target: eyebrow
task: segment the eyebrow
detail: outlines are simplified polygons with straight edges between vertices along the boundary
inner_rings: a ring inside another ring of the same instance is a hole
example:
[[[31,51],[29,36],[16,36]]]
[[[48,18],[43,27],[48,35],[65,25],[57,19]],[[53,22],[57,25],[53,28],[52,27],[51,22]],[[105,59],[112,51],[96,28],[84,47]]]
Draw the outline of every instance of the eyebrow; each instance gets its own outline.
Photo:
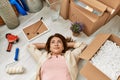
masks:
[[[61,41],[63,40],[59,39],[56,41],[63,42]],[[51,40],[51,42],[55,41],[56,40]]]

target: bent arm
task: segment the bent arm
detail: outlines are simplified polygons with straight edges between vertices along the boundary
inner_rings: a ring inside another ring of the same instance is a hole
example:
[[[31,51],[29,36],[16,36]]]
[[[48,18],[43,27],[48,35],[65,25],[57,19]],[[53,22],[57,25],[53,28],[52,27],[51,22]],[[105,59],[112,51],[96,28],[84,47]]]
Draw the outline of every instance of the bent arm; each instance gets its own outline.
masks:
[[[74,48],[75,42],[67,42],[67,47],[72,48]]]
[[[37,49],[40,49],[45,48],[45,43],[32,43],[34,44],[29,44],[27,47],[27,49],[32,56],[35,60],[37,62],[38,62],[40,58],[43,53],[43,51]]]
[[[72,41],[74,42],[67,42],[67,47],[72,48],[76,48],[81,47],[79,46],[83,43],[86,44],[83,42],[78,42]]]
[[[33,45],[35,45],[37,49],[45,49],[46,43],[33,43]]]
[[[70,53],[74,54],[74,55],[76,59],[77,62],[79,60],[79,56],[84,49],[86,48],[87,44],[84,42],[75,42],[73,47],[76,49],[72,49],[74,50]]]
[[[37,49],[45,49],[46,43],[33,43],[33,45],[35,45]],[[67,42],[67,47],[72,48],[74,48],[75,42]]]

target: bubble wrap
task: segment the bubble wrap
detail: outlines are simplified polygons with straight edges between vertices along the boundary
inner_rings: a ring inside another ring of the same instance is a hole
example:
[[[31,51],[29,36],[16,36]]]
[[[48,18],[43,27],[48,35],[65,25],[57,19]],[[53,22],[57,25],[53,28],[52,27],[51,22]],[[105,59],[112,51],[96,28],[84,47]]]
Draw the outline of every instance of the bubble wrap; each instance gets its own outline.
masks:
[[[94,65],[101,71],[105,74],[112,80],[117,80],[117,79],[120,74],[120,46],[116,45],[117,44],[109,40],[107,40],[97,53],[96,55],[95,53],[95,55],[91,60],[90,62]]]

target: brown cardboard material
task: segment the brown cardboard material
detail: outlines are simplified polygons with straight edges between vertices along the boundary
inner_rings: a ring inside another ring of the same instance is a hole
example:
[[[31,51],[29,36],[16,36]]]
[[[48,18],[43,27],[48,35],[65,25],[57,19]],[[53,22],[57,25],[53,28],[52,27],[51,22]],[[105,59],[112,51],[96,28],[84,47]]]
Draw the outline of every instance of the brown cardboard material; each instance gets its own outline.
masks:
[[[109,7],[116,9],[119,5],[120,4],[120,0],[97,0],[104,4],[108,6]]]
[[[100,34],[96,36],[94,40],[89,44],[91,45],[87,45],[89,46],[81,53],[79,57],[88,61],[87,64],[80,70],[80,74],[84,76],[89,80],[110,80],[106,75],[99,70],[93,65],[89,62],[89,61],[96,53],[105,42],[106,40],[110,40],[114,42],[118,45],[120,46],[120,38],[119,38],[116,36],[112,34]],[[120,80],[120,78],[117,79]]]
[[[69,15],[69,19],[73,22],[80,22],[84,24],[84,31],[83,32],[87,35],[89,36],[93,33],[103,25],[104,25],[104,24],[106,21],[109,15],[108,13],[104,13],[102,16],[102,17],[96,15],[84,9],[77,5],[72,1],[70,2]]]
[[[99,1],[107,6],[107,11],[111,13],[110,17],[108,18],[106,22],[107,22],[112,18],[119,12],[120,8],[120,0],[97,0]]]
[[[103,34],[96,36],[96,38],[90,43],[92,44],[89,44],[85,50],[84,50],[80,56],[80,58],[82,58],[86,60],[90,60],[99,49],[109,37],[111,34],[104,34],[102,35]]]
[[[60,14],[64,19],[68,19],[69,12],[69,8],[70,0],[62,0],[61,5]]]
[[[23,27],[23,31],[25,35],[25,36],[29,41],[32,40],[37,37],[41,35],[49,30],[44,23],[40,20],[41,21],[38,21],[29,26],[28,26],[24,28]]]
[[[114,9],[115,10],[113,14],[108,18],[106,22],[110,21],[110,19],[114,17],[119,11],[120,10],[120,6],[119,4],[118,8]]]
[[[88,80],[109,80],[111,79],[104,74],[98,69],[89,62],[87,62],[85,66],[81,69],[80,73],[85,76]]]
[[[120,76],[119,76],[117,80],[120,80]]]
[[[83,2],[89,6],[90,6],[95,9],[101,12],[105,12],[107,8],[107,6],[100,2],[96,0],[78,0],[82,2]]]
[[[68,19],[72,21],[73,22],[80,22],[84,24],[85,26],[84,30],[83,32],[88,36],[89,36],[96,31],[105,24],[117,14],[120,9],[120,0],[110,1],[112,0],[77,0],[84,3],[88,5],[88,6],[84,8],[79,6],[76,4],[75,4],[74,0],[70,0],[69,15]],[[93,10],[99,10],[97,11],[101,13],[97,15],[99,16],[97,16],[95,11]]]
[[[120,9],[119,12],[118,11],[117,15],[120,16]]]
[[[0,16],[0,26],[5,24],[2,18]]]

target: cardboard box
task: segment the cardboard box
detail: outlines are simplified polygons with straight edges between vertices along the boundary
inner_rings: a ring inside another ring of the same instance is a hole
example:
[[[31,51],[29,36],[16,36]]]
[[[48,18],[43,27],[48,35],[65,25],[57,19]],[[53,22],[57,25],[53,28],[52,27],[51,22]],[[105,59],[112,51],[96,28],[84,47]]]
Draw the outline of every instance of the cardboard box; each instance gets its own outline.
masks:
[[[120,9],[119,12],[118,11],[117,15],[120,16]]]
[[[100,34],[96,36],[94,40],[89,44],[91,45],[87,45],[89,46],[80,54],[80,58],[87,60],[87,62],[84,67],[80,70],[80,74],[84,76],[89,80],[112,80],[110,78],[106,76],[103,72],[98,69],[93,65],[91,65],[93,64],[89,62],[91,58],[95,55],[100,48],[106,41],[106,40],[110,40],[114,42],[118,45],[120,46],[120,38],[119,38],[116,36],[112,34]],[[120,78],[117,79],[120,80]]]
[[[60,14],[64,19],[68,19],[69,11],[70,0],[62,0],[61,5]]]
[[[107,6],[100,2],[95,0],[78,0],[86,4],[96,10],[102,12],[100,13],[104,13],[106,11],[107,7]],[[99,6],[98,7],[98,5],[99,5]]]
[[[84,24],[84,31],[83,32],[87,35],[89,36],[97,30],[103,25],[104,25],[104,24],[106,21],[109,15],[107,12],[103,13],[103,15],[102,16],[98,16],[95,14],[94,14],[91,12],[75,4],[74,1],[71,0],[70,2],[69,13],[69,19],[73,22],[80,22]],[[105,6],[103,9],[104,12],[104,8],[106,8]]]

